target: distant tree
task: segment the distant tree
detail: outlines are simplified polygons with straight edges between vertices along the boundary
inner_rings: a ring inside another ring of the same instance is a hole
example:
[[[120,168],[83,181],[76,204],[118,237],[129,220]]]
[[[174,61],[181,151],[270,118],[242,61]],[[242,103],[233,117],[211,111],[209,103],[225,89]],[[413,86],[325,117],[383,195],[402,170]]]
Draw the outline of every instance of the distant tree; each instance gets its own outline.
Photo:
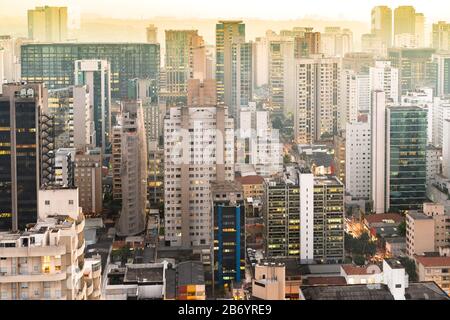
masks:
[[[356,255],[355,257],[354,255],[353,261],[356,265],[360,266],[364,266],[366,263],[365,257],[361,255]]]
[[[276,117],[275,117],[272,122],[272,127],[275,129],[282,130],[283,128],[283,121],[280,116]]]
[[[416,265],[414,261],[406,257],[402,257],[398,259],[400,260],[400,261],[405,268],[405,270],[407,273],[409,277],[409,281],[413,282],[418,281],[418,279],[416,269]]]
[[[404,222],[401,222],[399,226],[398,225],[399,234],[401,237],[405,237],[406,235],[406,221],[402,221]]]

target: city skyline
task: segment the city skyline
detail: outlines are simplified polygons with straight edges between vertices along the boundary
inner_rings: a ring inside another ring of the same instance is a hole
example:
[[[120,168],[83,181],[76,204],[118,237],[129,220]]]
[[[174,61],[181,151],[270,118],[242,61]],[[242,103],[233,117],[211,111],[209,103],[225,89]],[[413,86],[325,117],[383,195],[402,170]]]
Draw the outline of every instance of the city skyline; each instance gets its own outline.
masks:
[[[25,0],[4,11],[16,17],[0,17],[0,300],[202,300],[215,301],[254,300],[450,300],[450,18],[441,17],[449,5],[423,7],[418,1],[381,3],[377,1],[261,1],[151,0],[110,1]],[[256,304],[237,307],[230,315],[264,315]],[[195,310],[220,313],[217,309],[184,305],[177,314],[201,314]]]
[[[304,0],[295,1],[289,0],[279,0],[276,7],[270,5],[270,0],[248,0],[244,2],[237,0],[230,0],[219,5],[214,1],[204,0],[192,0],[188,10],[183,6],[184,0],[153,0],[147,3],[139,0],[128,0],[126,7],[122,5],[120,0],[98,0],[94,2],[86,0],[71,1],[67,0],[23,0],[13,6],[9,3],[0,4],[0,16],[12,17],[26,16],[26,10],[34,6],[68,6],[69,14],[76,18],[82,15],[93,15],[101,17],[132,19],[147,19],[161,17],[186,18],[209,18],[230,19],[236,18],[245,19],[280,20],[292,20],[304,18],[350,20],[367,22],[372,8],[379,5],[386,5],[383,1],[375,0],[362,1],[356,0],[347,0],[346,3],[337,7],[333,0],[318,0],[311,2]],[[392,0],[387,5],[392,8],[405,5],[414,6],[418,12],[424,12],[428,24],[433,21],[449,19],[450,14],[446,14],[450,8],[450,3],[438,0],[432,0],[425,3],[419,0],[411,0],[407,2],[403,0]],[[430,3],[439,3],[439,6],[431,6]]]

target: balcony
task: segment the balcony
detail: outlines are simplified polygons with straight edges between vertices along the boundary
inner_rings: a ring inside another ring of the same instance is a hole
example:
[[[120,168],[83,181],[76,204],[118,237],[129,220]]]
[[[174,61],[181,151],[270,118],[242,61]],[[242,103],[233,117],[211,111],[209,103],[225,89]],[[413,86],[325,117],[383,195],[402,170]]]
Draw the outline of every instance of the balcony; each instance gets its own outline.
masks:
[[[81,233],[84,229],[85,225],[85,220],[83,216],[83,219],[79,222],[78,222],[76,226],[76,230],[77,234]]]
[[[67,277],[66,272],[59,272],[61,273],[56,273],[48,274],[44,273],[34,274],[9,275],[8,274],[0,276],[0,283],[9,283],[32,282],[40,282],[57,281],[61,281],[66,279]]]
[[[91,279],[86,279],[86,284],[87,288],[86,289],[86,293],[88,297],[92,295],[94,287],[93,282],[93,280]]]
[[[79,245],[77,249],[76,256],[79,257],[84,253],[85,247],[85,241],[83,238],[83,241]]]
[[[59,246],[54,246],[36,247],[30,246],[32,247],[24,247],[16,248],[18,247],[10,248],[0,248],[0,257],[10,258],[31,257],[53,256],[60,255],[64,255],[66,252],[66,247],[63,245]]]

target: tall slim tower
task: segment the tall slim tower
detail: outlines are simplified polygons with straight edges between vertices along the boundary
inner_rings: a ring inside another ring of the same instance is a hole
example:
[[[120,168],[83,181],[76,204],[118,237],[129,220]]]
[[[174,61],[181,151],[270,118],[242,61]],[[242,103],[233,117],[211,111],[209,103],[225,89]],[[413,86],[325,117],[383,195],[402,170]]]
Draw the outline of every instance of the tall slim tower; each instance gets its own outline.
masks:
[[[387,109],[386,118],[386,170],[388,170],[386,176],[386,207],[391,212],[403,212],[407,210],[420,210],[423,203],[427,201],[426,190],[426,160],[427,138],[427,110],[423,108],[415,106],[392,106]]]
[[[30,39],[36,40],[42,42],[62,42],[67,40],[67,7],[56,7],[47,6],[43,7],[37,7],[34,9],[28,11],[28,35]]]
[[[114,141],[113,145],[114,185],[120,184],[122,206],[117,230],[119,236],[130,236],[138,234],[145,230],[146,216],[147,186],[147,142],[145,136],[145,131],[142,105],[140,101],[124,101],[121,106],[121,114],[118,125],[114,127]]]
[[[111,112],[110,108],[111,100],[111,83],[110,66],[107,60],[77,60],[75,63],[75,85],[87,85],[89,92],[90,103],[93,110],[93,119],[96,133],[95,138],[95,145],[101,148],[104,154],[108,149],[110,143],[111,119]]]
[[[377,6],[372,9],[371,16],[371,33],[381,38],[385,45],[388,47],[392,46],[392,11],[390,7],[384,6]]]
[[[28,224],[37,222],[38,191],[40,186],[40,139],[39,134],[41,113],[47,108],[47,89],[41,84],[8,84],[3,86],[3,94],[0,98],[0,143],[0,230],[24,230]]]
[[[232,95],[233,75],[232,71],[233,65],[233,47],[236,42],[245,42],[245,24],[241,21],[220,21],[216,26],[216,70],[217,94],[219,103],[223,103],[228,106],[232,106]]]
[[[337,115],[340,97],[340,77],[341,70],[339,58],[327,58],[322,55],[314,55],[307,59],[298,59],[296,63],[296,73],[295,77],[296,85],[296,95],[295,118],[294,126],[295,140],[300,144],[310,144],[318,141],[331,140],[333,136],[337,131]]]
[[[402,34],[415,34],[416,16],[416,12],[414,6],[400,6],[395,9],[394,14],[394,35],[396,36]]]
[[[150,24],[146,29],[147,43],[153,44],[157,44],[158,43],[157,36],[158,28],[152,24]]]
[[[371,138],[372,136],[371,145],[372,150],[371,165],[372,174],[371,189],[371,197],[373,204],[373,211],[380,214],[386,212],[385,204],[386,186],[386,154],[385,156],[386,148],[386,101],[385,92],[377,90],[372,92],[371,121]]]

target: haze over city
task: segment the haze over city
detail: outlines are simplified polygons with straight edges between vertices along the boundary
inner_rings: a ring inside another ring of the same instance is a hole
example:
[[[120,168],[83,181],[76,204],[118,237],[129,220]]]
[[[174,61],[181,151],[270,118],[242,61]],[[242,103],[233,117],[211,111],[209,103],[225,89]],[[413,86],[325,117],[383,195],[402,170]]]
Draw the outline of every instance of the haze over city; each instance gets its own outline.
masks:
[[[450,4],[442,1],[406,1],[244,0],[156,0],[2,1],[0,5],[0,300],[140,300],[150,304],[162,300],[173,306],[166,313],[188,316],[271,315],[285,308],[272,308],[271,300],[293,300],[288,305],[298,308],[297,300],[450,300]],[[249,304],[229,303],[236,300],[250,300]],[[188,304],[189,300],[201,300],[204,304]],[[80,307],[80,320],[88,312]]]

